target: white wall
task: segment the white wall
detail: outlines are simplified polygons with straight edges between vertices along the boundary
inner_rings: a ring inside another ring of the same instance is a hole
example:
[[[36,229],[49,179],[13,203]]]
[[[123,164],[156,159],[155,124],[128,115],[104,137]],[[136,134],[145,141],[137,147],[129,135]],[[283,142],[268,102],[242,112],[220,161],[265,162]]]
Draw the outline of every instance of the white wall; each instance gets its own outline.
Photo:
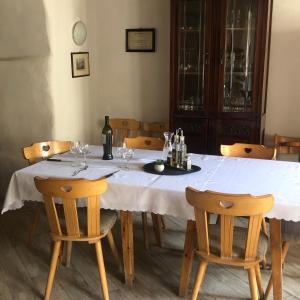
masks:
[[[133,118],[144,121],[168,121],[169,90],[170,16],[170,0],[101,0],[96,5],[90,3],[90,19],[94,21],[92,35],[93,61],[91,99],[91,123],[92,143],[99,143],[101,129],[103,122],[104,115],[108,114],[113,117]],[[125,52],[125,28],[139,28],[140,27],[156,28],[157,34],[157,50],[153,53],[135,53]]]
[[[266,143],[272,140],[275,133],[283,135],[300,137],[300,119],[299,115],[300,109],[300,22],[300,0],[274,0],[271,43],[269,75],[268,96],[266,127]]]

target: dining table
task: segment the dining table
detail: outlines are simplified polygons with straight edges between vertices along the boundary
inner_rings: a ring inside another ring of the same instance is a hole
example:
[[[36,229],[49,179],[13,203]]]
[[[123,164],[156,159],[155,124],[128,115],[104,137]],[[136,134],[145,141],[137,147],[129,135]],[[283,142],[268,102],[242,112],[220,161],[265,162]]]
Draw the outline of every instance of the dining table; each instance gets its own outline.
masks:
[[[192,164],[201,167],[200,171],[181,175],[165,175],[148,173],[144,171],[143,166],[158,159],[162,159],[163,152],[135,149],[134,156],[128,163],[128,168],[124,167],[125,161],[120,157],[118,152],[113,148],[114,160],[102,160],[102,147],[94,145],[89,147],[86,159],[87,168],[74,175],[74,171],[79,167],[74,166],[74,155],[68,152],[54,156],[52,161],[45,160],[16,171],[12,174],[1,213],[21,208],[26,200],[43,202],[42,196],[34,186],[34,176],[46,177],[96,179],[118,171],[108,178],[108,189],[101,197],[101,207],[107,209],[120,210],[120,216],[125,283],[133,286],[134,276],[133,212],[149,212],[181,218],[187,220],[187,225],[179,287],[179,296],[185,296],[188,290],[191,269],[195,245],[192,241],[196,238],[194,215],[193,208],[186,202],[185,191],[187,185],[202,191],[209,190],[226,193],[249,194],[256,195],[273,194],[275,201],[273,209],[265,215],[270,221],[270,232],[272,263],[273,294],[275,300],[282,299],[282,255],[281,220],[300,222],[300,163],[294,162],[226,157],[202,154],[190,154]]]

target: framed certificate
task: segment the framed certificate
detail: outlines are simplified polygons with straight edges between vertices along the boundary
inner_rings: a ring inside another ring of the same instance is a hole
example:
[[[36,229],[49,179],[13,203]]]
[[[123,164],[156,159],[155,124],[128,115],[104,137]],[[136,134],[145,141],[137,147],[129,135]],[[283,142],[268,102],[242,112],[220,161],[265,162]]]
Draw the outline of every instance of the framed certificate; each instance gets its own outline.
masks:
[[[151,28],[147,29],[138,28],[140,29],[126,29],[126,52],[155,52],[155,29]]]

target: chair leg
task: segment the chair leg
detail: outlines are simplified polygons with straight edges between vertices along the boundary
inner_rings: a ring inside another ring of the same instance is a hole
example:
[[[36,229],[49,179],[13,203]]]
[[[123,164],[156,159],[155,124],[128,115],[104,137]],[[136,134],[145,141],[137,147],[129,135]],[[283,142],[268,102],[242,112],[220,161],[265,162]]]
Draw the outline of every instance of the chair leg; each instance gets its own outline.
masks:
[[[149,248],[149,240],[148,229],[147,216],[147,212],[142,212],[142,219],[143,231],[144,247],[147,251]]]
[[[192,297],[191,298],[192,300],[196,300],[202,283],[204,278],[205,273],[207,266],[207,262],[205,261],[201,261],[199,265],[198,270],[197,272],[195,281],[192,293]]]
[[[42,205],[39,204],[41,203],[37,203],[35,210],[34,215],[33,221],[30,228],[29,233],[27,244],[30,249],[32,247],[32,243],[33,237],[35,233],[40,222],[40,218],[42,210]]]
[[[53,285],[54,278],[57,266],[58,259],[60,251],[61,245],[61,241],[56,241],[54,245],[54,248],[51,261],[47,284],[44,298],[45,300],[49,300],[50,298],[51,293]]]
[[[260,297],[260,299],[263,299],[264,297],[264,290],[261,276],[260,267],[258,263],[255,267],[255,270],[257,285]]]
[[[116,262],[118,268],[121,273],[122,271],[122,265],[117,248],[116,247],[113,236],[111,230],[110,230],[107,235],[108,242],[113,255]]]
[[[109,298],[108,286],[107,284],[106,273],[104,263],[103,254],[102,250],[101,241],[99,241],[95,243],[95,246],[98,264],[99,277],[100,277],[102,291],[104,300],[108,300]]]
[[[286,255],[287,255],[290,244],[289,242],[285,242],[284,240],[282,247],[282,264],[284,263]],[[264,300],[267,300],[271,291],[273,287],[272,274],[270,279],[265,293]]]
[[[161,227],[164,231],[166,228],[164,217],[161,215],[160,214]]]
[[[253,267],[248,269],[248,275],[250,287],[251,295],[251,299],[254,300],[258,300],[257,285],[255,270],[255,267]]]
[[[151,213],[153,225],[153,229],[155,234],[157,245],[160,247],[162,247],[162,233],[160,220],[159,215],[155,214],[156,213]]]
[[[64,263],[66,267],[70,267],[70,263],[72,250],[72,241],[67,241],[66,243],[66,247],[64,259]]]

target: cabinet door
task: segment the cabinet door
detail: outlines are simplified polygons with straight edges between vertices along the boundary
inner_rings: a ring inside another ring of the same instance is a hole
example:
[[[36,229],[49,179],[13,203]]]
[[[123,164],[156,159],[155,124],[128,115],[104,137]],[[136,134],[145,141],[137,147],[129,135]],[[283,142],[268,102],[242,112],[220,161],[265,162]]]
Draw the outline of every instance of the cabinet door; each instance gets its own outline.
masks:
[[[209,63],[209,55],[207,29],[207,15],[208,9],[206,0],[178,0],[172,2],[172,22],[171,45],[171,112],[202,111],[205,109],[205,99],[207,96],[205,93],[207,67]]]
[[[257,66],[258,53],[256,53],[257,16],[258,9],[257,0],[228,0],[223,2],[224,8],[224,14],[221,18],[221,35],[220,39],[221,45],[220,64],[221,68],[219,74],[219,112],[232,112],[234,113],[243,112],[253,113],[255,109],[254,89],[253,85],[255,70]]]

